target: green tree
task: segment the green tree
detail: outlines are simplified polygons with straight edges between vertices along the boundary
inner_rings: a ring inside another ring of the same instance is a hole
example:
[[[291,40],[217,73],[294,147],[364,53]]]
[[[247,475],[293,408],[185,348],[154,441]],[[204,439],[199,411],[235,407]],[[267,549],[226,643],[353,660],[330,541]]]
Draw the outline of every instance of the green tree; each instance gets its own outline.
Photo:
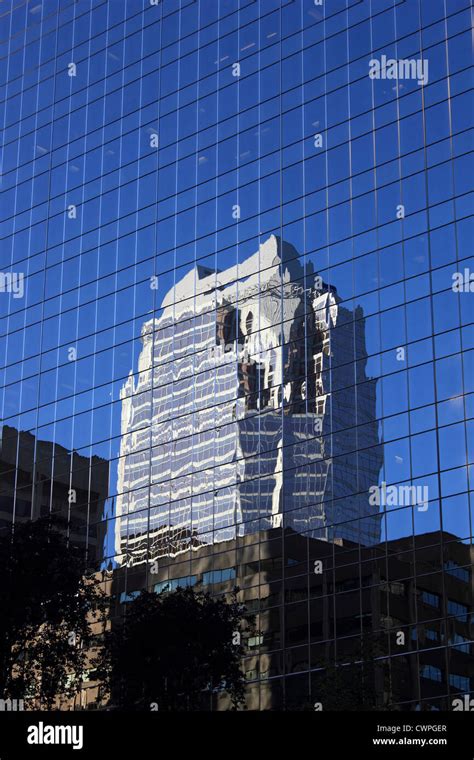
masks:
[[[173,711],[194,710],[208,707],[213,689],[223,689],[229,694],[234,709],[244,701],[244,676],[240,668],[241,659],[245,652],[244,637],[254,631],[254,620],[236,600],[236,588],[229,604],[224,598],[213,598],[209,593],[197,592],[190,587],[178,589],[170,594],[164,591],[160,594],[143,591],[126,606],[126,613],[121,622],[115,624],[107,635],[102,667],[102,676],[109,688],[112,706],[117,709],[135,710],[152,709]]]
[[[13,532],[0,537],[0,611],[0,693],[3,699],[25,699],[25,706],[40,709],[50,709],[59,695],[72,696],[79,691],[93,641],[92,623],[99,621],[103,614],[105,601],[96,577],[84,577],[84,559],[79,550],[68,542],[65,536],[65,523],[58,519],[42,518],[15,525]]]

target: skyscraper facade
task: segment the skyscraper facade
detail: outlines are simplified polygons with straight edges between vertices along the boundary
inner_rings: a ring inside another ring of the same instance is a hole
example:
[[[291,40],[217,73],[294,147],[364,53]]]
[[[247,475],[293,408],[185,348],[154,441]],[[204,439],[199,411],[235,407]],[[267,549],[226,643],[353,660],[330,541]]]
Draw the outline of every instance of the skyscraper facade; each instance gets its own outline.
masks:
[[[1,531],[10,532],[16,521],[57,513],[70,520],[84,554],[84,569],[112,572],[117,614],[141,587],[161,591],[185,584],[228,594],[238,582],[242,599],[256,614],[261,633],[251,641],[245,669],[251,709],[371,708],[450,709],[474,689],[472,619],[474,400],[474,315],[471,3],[465,0],[232,0],[10,0],[0,12],[3,157],[0,201]],[[345,703],[336,686],[343,667],[364,673],[371,686]]]

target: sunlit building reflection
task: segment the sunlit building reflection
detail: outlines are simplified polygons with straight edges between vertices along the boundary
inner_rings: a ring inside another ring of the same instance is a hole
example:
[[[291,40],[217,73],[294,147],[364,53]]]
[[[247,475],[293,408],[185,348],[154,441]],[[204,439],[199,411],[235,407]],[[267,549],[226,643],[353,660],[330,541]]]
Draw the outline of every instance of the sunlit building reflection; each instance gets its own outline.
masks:
[[[341,304],[337,292],[310,269],[305,271],[294,248],[273,235],[255,253],[239,265],[217,273],[196,265],[164,296],[160,318],[144,322],[137,374],[131,373],[121,391],[122,410],[120,459],[118,469],[115,542],[123,564],[137,564],[208,543],[217,543],[280,526],[326,541],[345,538],[368,546],[380,541],[380,510],[368,504],[367,489],[377,481],[383,458],[375,421],[375,381],[365,376],[366,351],[362,310],[351,311]],[[354,386],[354,361],[358,374],[357,395]]]

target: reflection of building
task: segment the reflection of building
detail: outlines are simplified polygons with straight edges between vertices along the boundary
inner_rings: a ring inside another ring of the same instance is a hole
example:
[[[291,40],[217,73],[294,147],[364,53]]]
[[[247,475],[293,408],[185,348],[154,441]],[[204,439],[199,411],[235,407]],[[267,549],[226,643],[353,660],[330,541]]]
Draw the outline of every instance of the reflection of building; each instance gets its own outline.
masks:
[[[67,519],[69,539],[82,548],[89,568],[98,569],[102,561],[105,530],[103,518],[104,507],[108,492],[109,462],[95,455],[90,459],[45,440],[38,440],[29,433],[4,425],[1,430],[0,447],[0,528],[9,530],[13,522],[38,518],[50,514]]]
[[[337,294],[318,277],[304,272],[295,250],[272,235],[253,256],[237,266],[216,275],[198,266],[187,273],[164,298],[161,318],[144,323],[137,379],[131,374],[122,390],[122,434],[118,480],[116,541],[123,559],[136,563],[185,550],[192,540],[201,543],[220,542],[280,525],[325,540],[347,538],[368,546],[380,540],[379,517],[368,503],[367,488],[378,480],[381,457],[375,421],[375,382],[365,377],[364,323],[360,309],[355,316],[339,304]],[[357,398],[352,375],[354,360],[359,372]],[[369,451],[357,458],[357,448]]]
[[[472,632],[472,547],[446,532],[427,533],[411,539],[401,539],[366,547],[341,539],[331,542],[305,537],[289,528],[264,531],[258,536],[249,534],[222,544],[203,546],[160,563],[159,571],[154,575],[143,567],[118,569],[114,579],[114,597],[124,603],[145,585],[160,592],[188,585],[217,594],[230,593],[236,585],[241,589],[239,597],[256,616],[259,635],[247,641],[248,655],[243,664],[247,680],[247,708],[252,709],[309,709],[322,698],[324,709],[354,709],[347,696],[327,688],[324,669],[335,664],[354,667],[354,682],[360,684],[360,642],[365,643],[365,660],[361,663],[371,678],[365,689],[369,696],[368,708],[414,709],[451,709],[454,697],[468,692],[474,687],[474,648]],[[224,695],[215,702],[216,708],[228,708]],[[439,580],[444,571],[444,586]]]

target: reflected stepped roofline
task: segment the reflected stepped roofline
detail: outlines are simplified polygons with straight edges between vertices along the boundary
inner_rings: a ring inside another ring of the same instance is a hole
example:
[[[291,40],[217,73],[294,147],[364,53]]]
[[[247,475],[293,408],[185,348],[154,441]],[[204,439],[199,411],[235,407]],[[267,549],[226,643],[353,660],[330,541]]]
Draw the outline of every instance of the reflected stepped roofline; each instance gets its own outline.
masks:
[[[216,273],[200,265],[196,265],[179,281],[168,291],[162,302],[162,307],[166,309],[194,296],[202,296],[207,293],[222,289],[226,286],[239,280],[246,279],[249,285],[261,281],[262,272],[268,275],[267,280],[271,277],[271,268],[279,264],[286,264],[286,268],[299,270],[299,275],[302,276],[302,269],[296,249],[290,244],[283,242],[276,234],[271,234],[269,238],[259,246],[258,250],[242,262]]]
[[[282,240],[278,235],[272,233],[259,247],[257,251],[242,262],[221,271],[215,271],[200,264],[195,265],[173,286],[168,290],[161,303],[163,314],[158,318],[154,317],[143,323],[141,334],[144,340],[165,320],[177,321],[182,314],[176,312],[177,305],[187,303],[191,312],[198,313],[202,311],[214,294],[219,293],[226,299],[226,287],[228,296],[236,284],[242,289],[242,297],[247,290],[263,288],[275,275],[275,268],[281,266],[282,282],[302,281],[304,277],[304,270],[299,253],[292,244]],[[331,294],[338,300],[336,288],[323,284],[323,291]],[[314,274],[311,264],[307,269],[310,276]]]

